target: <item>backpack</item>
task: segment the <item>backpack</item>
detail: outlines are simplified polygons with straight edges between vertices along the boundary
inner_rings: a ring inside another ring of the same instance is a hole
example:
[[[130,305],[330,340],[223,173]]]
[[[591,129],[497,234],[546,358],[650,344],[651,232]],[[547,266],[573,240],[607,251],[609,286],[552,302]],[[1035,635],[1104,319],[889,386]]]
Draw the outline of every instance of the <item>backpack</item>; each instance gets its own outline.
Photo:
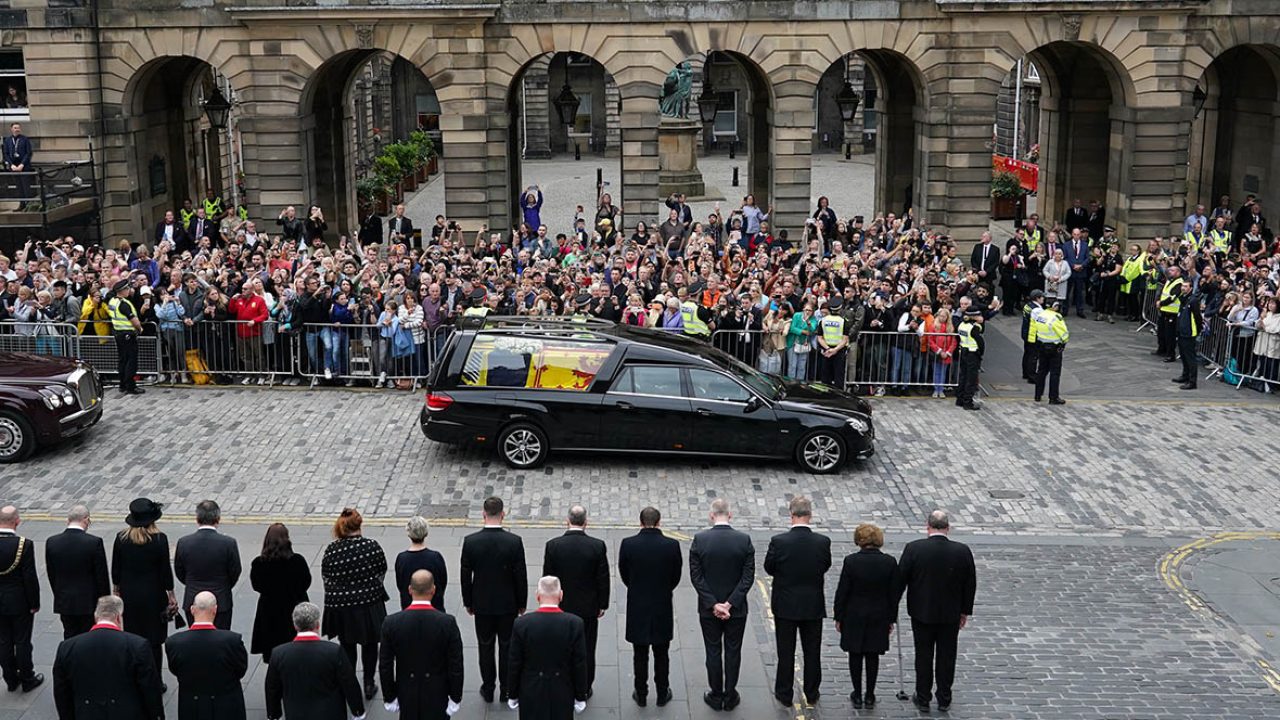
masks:
[[[1236,358],[1229,358],[1224,368],[1221,376],[1224,382],[1233,385],[1239,385],[1241,381],[1238,364]]]

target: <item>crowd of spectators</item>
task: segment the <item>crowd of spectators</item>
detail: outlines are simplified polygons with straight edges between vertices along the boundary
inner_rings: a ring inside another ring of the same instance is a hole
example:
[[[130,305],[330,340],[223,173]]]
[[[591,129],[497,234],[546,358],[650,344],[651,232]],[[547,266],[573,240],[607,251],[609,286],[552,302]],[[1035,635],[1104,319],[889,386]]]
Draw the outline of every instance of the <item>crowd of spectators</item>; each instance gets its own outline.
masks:
[[[451,328],[468,308],[481,306],[501,315],[581,315],[686,333],[687,303],[693,302],[714,343],[758,368],[800,379],[820,379],[821,319],[832,312],[843,316],[851,372],[870,393],[943,392],[955,351],[953,332],[967,309],[1016,316],[1034,289],[1084,318],[1089,305],[1098,320],[1139,319],[1144,294],[1166,268],[1191,256],[1209,312],[1222,312],[1238,331],[1241,365],[1274,379],[1278,349],[1274,303],[1279,247],[1254,201],[1234,213],[1227,205],[1200,219],[1193,213],[1183,237],[1149,239],[1127,247],[1102,220],[1102,208],[1075,203],[1062,222],[1042,227],[1034,214],[1001,246],[988,235],[962,253],[959,239],[921,225],[911,213],[841,217],[824,196],[801,228],[775,228],[772,208],[759,206],[750,194],[734,207],[696,218],[682,196],[671,196],[662,223],[625,226],[619,209],[605,192],[592,212],[579,210],[571,228],[550,228],[541,220],[542,191],[533,186],[523,195],[522,221],[512,233],[465,232],[442,215],[409,235],[399,231],[416,226],[400,207],[389,221],[370,212],[352,232],[331,239],[321,208],[284,208],[272,223],[258,223],[232,207],[215,223],[202,206],[166,214],[148,241],[84,247],[71,237],[28,243],[11,261],[0,256],[0,320],[17,323],[13,331],[53,344],[57,324],[74,324],[81,335],[110,334],[104,293],[120,279],[131,279],[145,333],[159,335],[166,380],[294,384],[306,380],[411,387],[427,370]]]

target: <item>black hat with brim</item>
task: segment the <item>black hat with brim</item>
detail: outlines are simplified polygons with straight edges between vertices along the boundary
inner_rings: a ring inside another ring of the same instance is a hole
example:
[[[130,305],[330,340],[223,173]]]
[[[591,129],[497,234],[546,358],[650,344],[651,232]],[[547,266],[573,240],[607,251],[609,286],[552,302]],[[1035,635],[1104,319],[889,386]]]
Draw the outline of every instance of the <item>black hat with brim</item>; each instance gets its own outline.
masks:
[[[137,498],[129,504],[129,513],[125,519],[126,524],[132,527],[147,527],[153,524],[162,517],[162,505],[147,498]]]

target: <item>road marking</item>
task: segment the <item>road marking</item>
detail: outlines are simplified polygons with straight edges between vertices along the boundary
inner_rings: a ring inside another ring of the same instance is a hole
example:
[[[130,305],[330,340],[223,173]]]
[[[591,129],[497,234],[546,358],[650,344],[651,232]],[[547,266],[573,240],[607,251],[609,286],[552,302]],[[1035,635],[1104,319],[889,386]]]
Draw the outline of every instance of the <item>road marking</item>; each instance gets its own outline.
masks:
[[[776,622],[771,608],[770,597],[771,579],[756,578],[755,586],[760,598],[766,623],[771,635],[776,638]],[[807,720],[807,713],[813,706],[807,702],[802,689],[793,704],[793,715],[796,720]],[[804,678],[803,653],[798,646],[795,658],[795,677]],[[770,692],[771,698],[774,693]]]
[[[1212,608],[1194,591],[1183,582],[1180,575],[1181,566],[1192,556],[1209,548],[1226,543],[1259,540],[1280,540],[1280,532],[1262,531],[1224,532],[1191,541],[1167,553],[1158,564],[1158,572],[1162,581],[1172,591],[1195,613],[1217,620],[1236,637],[1238,648],[1256,663],[1263,680],[1276,692],[1280,694],[1280,671],[1261,656],[1261,649],[1253,638],[1233,627],[1226,618]]]

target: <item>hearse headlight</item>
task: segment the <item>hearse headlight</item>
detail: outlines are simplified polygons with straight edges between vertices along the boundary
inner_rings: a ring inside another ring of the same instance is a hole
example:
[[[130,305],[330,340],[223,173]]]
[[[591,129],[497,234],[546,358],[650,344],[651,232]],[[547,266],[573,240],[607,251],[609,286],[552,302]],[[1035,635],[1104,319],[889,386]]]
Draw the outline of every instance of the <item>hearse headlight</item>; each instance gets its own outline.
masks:
[[[861,419],[852,417],[846,419],[847,424],[856,431],[863,434],[869,430],[869,426],[867,422]]]

